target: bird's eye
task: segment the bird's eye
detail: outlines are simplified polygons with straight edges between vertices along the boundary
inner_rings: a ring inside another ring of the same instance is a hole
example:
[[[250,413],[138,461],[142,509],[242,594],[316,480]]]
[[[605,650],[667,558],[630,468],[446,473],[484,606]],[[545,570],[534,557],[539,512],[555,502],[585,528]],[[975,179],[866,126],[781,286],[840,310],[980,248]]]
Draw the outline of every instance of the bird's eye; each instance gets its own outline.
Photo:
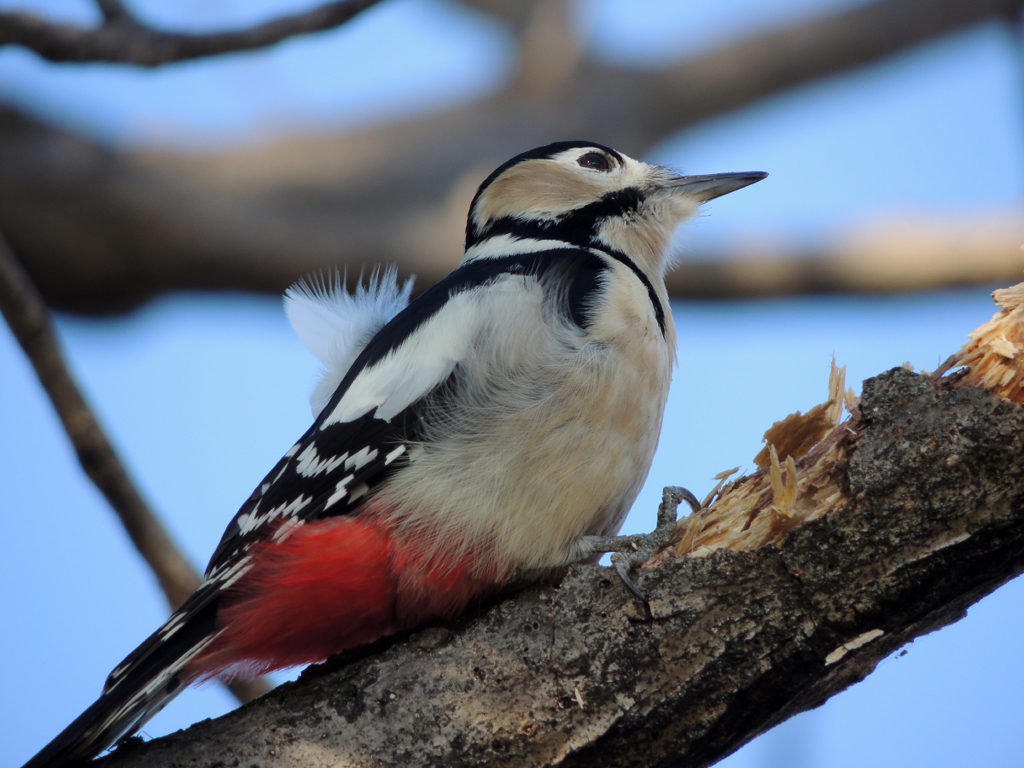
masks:
[[[606,172],[611,170],[611,164],[606,156],[597,152],[589,152],[578,158],[578,164],[582,167],[600,171]]]

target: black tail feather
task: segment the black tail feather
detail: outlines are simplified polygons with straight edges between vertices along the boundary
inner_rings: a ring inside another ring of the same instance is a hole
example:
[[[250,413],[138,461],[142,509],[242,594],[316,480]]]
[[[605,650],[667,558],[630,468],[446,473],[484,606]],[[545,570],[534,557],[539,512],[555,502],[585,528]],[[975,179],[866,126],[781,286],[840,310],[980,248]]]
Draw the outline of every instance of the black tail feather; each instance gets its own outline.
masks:
[[[118,667],[116,677],[110,678],[102,695],[43,749],[25,764],[22,768],[77,768],[135,732],[168,703],[191,681],[187,667],[188,663],[216,634],[216,597],[197,592],[164,626],[145,641]],[[172,632],[167,630],[176,621]]]
[[[125,697],[121,688],[115,693],[105,693],[38,753],[25,764],[22,768],[74,768],[85,765],[94,757],[133,733],[168,703],[183,688],[176,674],[162,687],[151,695],[142,697],[133,705],[128,704],[132,697]]]

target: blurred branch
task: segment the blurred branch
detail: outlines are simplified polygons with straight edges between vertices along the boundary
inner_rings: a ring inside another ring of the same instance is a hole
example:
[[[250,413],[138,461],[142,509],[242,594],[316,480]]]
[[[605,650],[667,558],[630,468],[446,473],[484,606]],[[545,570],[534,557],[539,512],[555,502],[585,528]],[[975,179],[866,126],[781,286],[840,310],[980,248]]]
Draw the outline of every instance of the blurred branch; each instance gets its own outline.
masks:
[[[418,213],[417,208],[377,211],[332,204],[333,192],[276,181],[264,192],[253,179],[237,181],[247,192],[176,174],[71,135],[33,124],[12,113],[0,111],[0,220],[50,305],[93,313],[121,311],[162,292],[176,290],[241,290],[278,295],[298,276],[333,265],[357,270],[365,263],[398,262],[404,274],[417,273],[420,289],[442,277],[458,263],[462,225],[476,179],[460,184],[449,197]],[[904,219],[865,225],[836,235],[814,249],[764,238],[741,244],[727,254],[690,254],[667,278],[670,292],[677,297],[715,299],[831,292],[882,293],[1018,280],[1024,264],[1022,210],[969,217]]]
[[[133,483],[67,369],[47,311],[40,297],[4,242],[0,240],[0,309],[35,370],[65,428],[85,472],[107,499],[122,521],[136,547],[153,571],[172,608],[176,608],[199,586],[201,579],[171,539]]]
[[[701,262],[685,261],[665,277],[671,295],[683,298],[729,299],[831,293],[882,294],[1019,281],[1024,267],[1024,209],[955,218],[908,217],[867,223],[835,235],[815,250],[772,241],[769,237],[737,247],[734,252]]]
[[[116,312],[172,290],[243,290],[278,293],[304,273],[321,268],[393,261],[404,274],[417,273],[421,288],[447,273],[459,260],[466,213],[474,188],[494,166],[524,149],[561,138],[589,138],[637,155],[679,129],[793,86],[878,60],[930,39],[987,20],[1012,18],[1023,0],[886,0],[750,37],[661,70],[639,71],[608,67],[570,55],[559,58],[556,76],[547,83],[537,74],[545,68],[521,62],[520,71],[499,94],[448,111],[335,136],[295,139],[257,148],[192,157],[168,153],[124,153],[0,109],[0,225],[50,305],[87,312]],[[751,295],[749,278],[717,264],[688,264],[673,283],[678,295],[695,295],[692,286],[704,286],[698,296]],[[781,292],[816,290],[879,290],[862,281],[850,286],[823,253],[814,263],[787,258],[785,273],[794,276]],[[568,34],[558,6],[548,8],[542,3],[528,8],[517,22],[524,56],[546,56],[542,19],[549,13],[556,35]],[[916,288],[946,284],[923,275]],[[805,279],[810,264],[814,280]]]
[[[111,22],[123,20],[133,20],[130,13],[120,0],[96,0],[96,4],[106,22]]]
[[[679,113],[689,116],[696,107],[699,120],[726,112],[774,93],[883,59],[922,43],[989,19],[998,19],[1016,25],[1024,3],[1020,0],[883,0],[866,4],[845,12],[796,24],[790,27],[750,38],[697,59],[684,66],[664,71],[660,76],[660,85],[669,96],[663,119],[653,130],[674,130]]]
[[[132,481],[67,368],[47,310],[39,294],[4,241],[0,236],[0,311],[32,364],[64,427],[86,474],[103,494],[119,517],[135,546],[156,577],[173,611],[201,584],[201,578],[175,544]],[[231,687],[233,693],[243,703],[270,689],[262,680]]]
[[[268,47],[291,37],[336,28],[381,0],[340,0],[323,4],[303,13],[286,16],[241,30],[209,33],[173,33],[156,30],[138,21],[119,0],[95,0],[105,21],[95,29],[52,23],[26,13],[0,11],[0,46],[17,45],[31,50],[47,60],[58,62],[103,62],[122,63],[145,67],[154,67],[181,61]]]

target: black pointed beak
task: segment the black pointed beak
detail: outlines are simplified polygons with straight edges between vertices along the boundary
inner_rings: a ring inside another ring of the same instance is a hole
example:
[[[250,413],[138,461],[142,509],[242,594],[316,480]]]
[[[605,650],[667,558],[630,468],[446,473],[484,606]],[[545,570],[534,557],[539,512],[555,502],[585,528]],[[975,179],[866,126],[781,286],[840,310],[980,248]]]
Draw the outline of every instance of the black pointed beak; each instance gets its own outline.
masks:
[[[683,193],[699,202],[703,203],[753,184],[765,178],[768,174],[764,172],[735,172],[729,173],[675,177],[666,184],[664,188]]]

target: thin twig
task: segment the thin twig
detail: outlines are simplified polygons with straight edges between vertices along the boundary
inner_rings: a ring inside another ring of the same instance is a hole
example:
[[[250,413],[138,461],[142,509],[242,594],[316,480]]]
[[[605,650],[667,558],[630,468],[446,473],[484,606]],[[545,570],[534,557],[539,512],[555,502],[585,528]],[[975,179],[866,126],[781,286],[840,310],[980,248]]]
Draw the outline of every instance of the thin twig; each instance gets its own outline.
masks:
[[[107,499],[121,520],[134,544],[155,575],[172,609],[176,609],[201,584],[201,577],[178,548],[134,484],[68,370],[48,312],[39,293],[12,253],[5,240],[0,235],[0,310],[22,348],[31,362],[63,425],[85,472]],[[243,703],[268,690],[268,685],[263,680],[231,687],[232,691]]]
[[[323,4],[303,13],[285,16],[240,30],[196,34],[163,32],[145,25],[132,16],[119,0],[96,0],[105,22],[94,28],[52,23],[33,15],[17,12],[0,12],[0,46],[18,45],[32,50],[45,59],[58,62],[107,62],[131,64],[144,67],[154,67],[185,60],[268,47],[291,37],[332,29],[342,25],[381,0],[340,0]]]
[[[106,22],[124,21],[135,22],[132,15],[120,0],[95,0],[96,4],[103,16]]]

